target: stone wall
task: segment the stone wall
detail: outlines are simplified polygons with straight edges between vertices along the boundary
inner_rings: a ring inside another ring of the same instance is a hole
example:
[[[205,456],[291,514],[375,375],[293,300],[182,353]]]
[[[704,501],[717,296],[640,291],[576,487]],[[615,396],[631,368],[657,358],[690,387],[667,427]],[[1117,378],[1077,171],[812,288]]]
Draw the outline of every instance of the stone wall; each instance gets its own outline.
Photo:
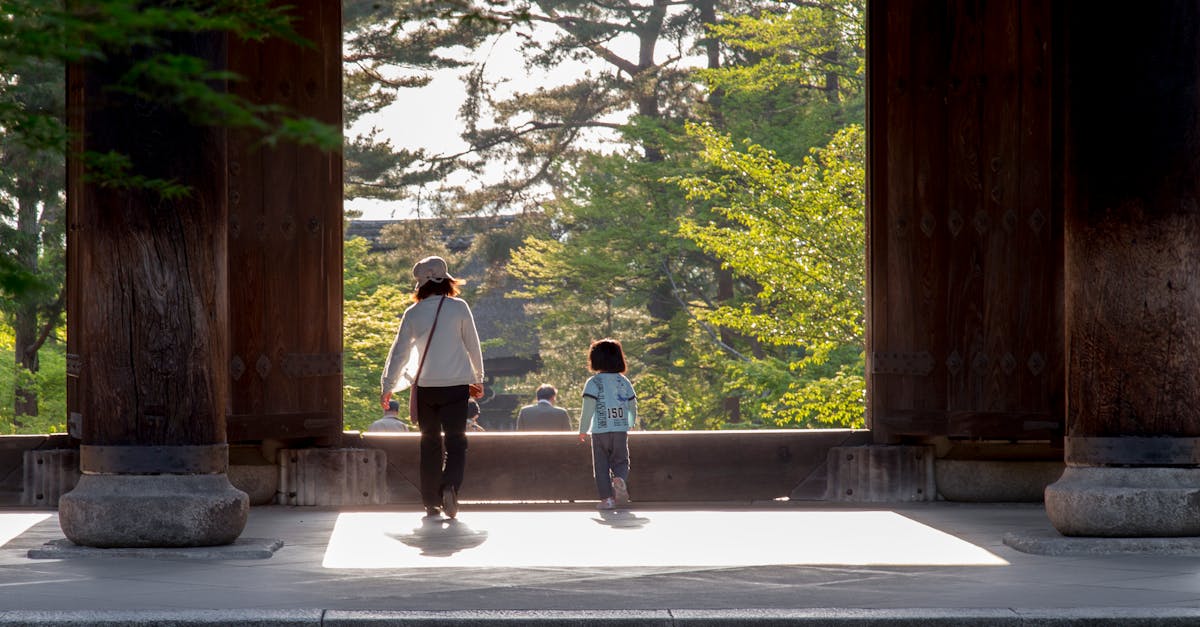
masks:
[[[765,430],[757,431],[669,432],[633,432],[630,437],[631,458],[630,493],[636,501],[748,502],[787,498],[794,500],[828,500],[827,485],[854,479],[841,466],[828,464],[831,451],[874,457],[891,452],[886,447],[870,446],[871,432],[864,430]],[[590,446],[579,443],[575,433],[486,432],[469,434],[467,478],[461,498],[468,501],[569,501],[597,499],[591,473]],[[936,470],[937,498],[952,500],[1038,500],[1045,483],[1054,479],[1056,463],[1039,451],[1037,461],[1013,446],[1014,460],[1004,461],[1004,447],[990,449],[987,454],[959,447],[937,454]],[[386,454],[386,464],[363,503],[419,504],[418,479],[419,433],[395,434],[345,432],[341,448],[374,450]],[[290,501],[281,498],[279,450],[238,444],[230,448],[229,481],[250,495],[253,505]],[[68,447],[71,441],[65,436],[0,436],[0,506],[22,506],[23,456],[28,451]],[[880,485],[859,479],[854,492],[860,499],[872,500]],[[298,492],[306,475],[292,473],[287,491]],[[317,488],[338,477],[308,477]],[[924,487],[931,479],[927,472],[913,479]],[[384,455],[367,456],[383,464]],[[980,476],[981,464],[993,472]]]

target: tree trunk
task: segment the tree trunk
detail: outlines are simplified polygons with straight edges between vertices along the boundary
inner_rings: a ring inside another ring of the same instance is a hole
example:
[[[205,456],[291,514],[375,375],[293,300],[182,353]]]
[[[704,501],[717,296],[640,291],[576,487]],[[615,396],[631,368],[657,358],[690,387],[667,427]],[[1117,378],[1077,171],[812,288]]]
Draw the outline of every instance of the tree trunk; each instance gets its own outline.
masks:
[[[34,417],[38,415],[38,397],[35,376],[39,368],[36,344],[38,335],[37,296],[30,294],[23,294],[21,302],[15,312],[13,325],[15,334],[14,355],[16,370],[14,380],[14,426],[24,426],[23,417]],[[38,259],[39,223],[37,217],[37,198],[28,194],[22,194],[17,200],[18,210],[18,237],[16,242],[17,258],[24,270],[36,277],[38,270]]]
[[[660,118],[657,69],[654,57],[657,43],[661,33],[666,13],[667,0],[654,0],[653,7],[646,20],[638,30],[639,48],[637,72],[632,78],[635,88],[635,102],[639,116],[655,119]],[[661,147],[647,141],[643,146],[643,154],[645,162],[655,162],[662,161],[664,157]]]

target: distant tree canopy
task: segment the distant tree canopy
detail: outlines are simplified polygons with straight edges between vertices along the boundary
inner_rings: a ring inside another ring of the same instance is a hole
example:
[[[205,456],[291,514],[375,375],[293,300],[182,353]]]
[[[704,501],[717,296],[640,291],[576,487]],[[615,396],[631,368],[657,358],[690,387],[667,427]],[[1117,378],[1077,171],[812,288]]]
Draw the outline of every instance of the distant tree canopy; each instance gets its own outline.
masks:
[[[442,253],[457,267],[481,267],[467,297],[515,281],[540,329],[544,370],[528,381],[498,381],[525,396],[533,383],[551,381],[570,399],[587,376],[584,354],[588,342],[604,335],[623,340],[648,427],[681,429],[859,426],[863,415],[863,0],[352,0],[344,2],[345,124],[364,123],[440,71],[459,72],[466,96],[459,114],[464,151],[439,155],[427,147],[391,145],[377,128],[348,138],[277,109],[243,101],[218,87],[233,76],[162,49],[161,33],[225,31],[250,39],[293,36],[285,5],[261,0],[180,0],[147,8],[139,0],[101,0],[65,7],[39,0],[10,0],[0,14],[0,162],[26,165],[0,171],[0,291],[4,296],[4,334],[16,343],[0,416],[18,430],[42,424],[7,412],[40,391],[36,404],[62,415],[29,363],[30,346],[56,371],[61,366],[62,212],[62,161],[68,138],[63,120],[62,69],[66,63],[97,62],[148,49],[120,87],[145,98],[170,98],[205,123],[259,129],[269,141],[300,141],[344,149],[347,196],[397,200],[418,195],[442,217],[519,211],[522,219],[502,231],[476,233],[470,249],[452,251],[417,223],[386,232],[391,251],[373,254],[363,242],[346,243],[345,368],[347,426],[374,418],[378,371],[408,297],[408,268],[420,255]],[[168,182],[139,179],[127,160],[111,155],[80,155],[94,180],[166,193],[187,193]],[[497,67],[487,52],[498,45],[517,49],[525,68]],[[527,78],[577,62],[561,84],[540,85]]]
[[[863,422],[863,168],[864,8],[861,0],[820,2],[732,0],[579,2],[363,2],[347,53],[348,71],[366,95],[355,115],[374,111],[441,68],[459,68],[467,96],[459,114],[467,150],[450,156],[408,148],[380,176],[348,164],[348,193],[395,198],[420,191],[448,216],[503,210],[545,217],[501,266],[524,286],[513,295],[532,299],[530,309],[540,326],[544,370],[536,376],[569,391],[585,379],[584,349],[592,339],[611,335],[623,340],[651,428],[699,428],[791,426],[860,426]],[[586,65],[560,85],[537,85],[521,76],[575,61]],[[484,51],[514,39],[526,68],[494,68]],[[468,188],[451,182],[453,172],[481,173],[485,164],[503,164],[505,176]]]

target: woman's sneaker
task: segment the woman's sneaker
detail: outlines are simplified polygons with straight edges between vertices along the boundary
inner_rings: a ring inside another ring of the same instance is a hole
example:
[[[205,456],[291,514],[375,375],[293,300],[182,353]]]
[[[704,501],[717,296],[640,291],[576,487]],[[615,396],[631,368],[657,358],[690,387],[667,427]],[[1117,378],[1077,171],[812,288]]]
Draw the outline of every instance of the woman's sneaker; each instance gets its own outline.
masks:
[[[612,480],[612,486],[614,493],[616,503],[627,504],[631,501],[630,500],[625,480],[619,477],[614,477]]]
[[[602,510],[611,510],[616,508],[616,504],[612,496],[604,499],[598,504],[597,509]]]

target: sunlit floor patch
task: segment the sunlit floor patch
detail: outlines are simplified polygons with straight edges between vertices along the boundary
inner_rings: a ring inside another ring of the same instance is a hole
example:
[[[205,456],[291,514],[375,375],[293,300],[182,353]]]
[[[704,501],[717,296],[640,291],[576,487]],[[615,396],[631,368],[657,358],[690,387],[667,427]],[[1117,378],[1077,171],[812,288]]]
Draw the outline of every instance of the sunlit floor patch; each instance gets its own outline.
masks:
[[[49,518],[52,514],[44,513],[0,513],[0,548],[35,525]]]
[[[457,520],[423,518],[417,513],[340,513],[322,563],[327,568],[518,567],[612,567],[815,565],[991,566],[1008,562],[980,547],[891,511],[761,512],[676,511],[558,512],[471,512],[466,508]]]

